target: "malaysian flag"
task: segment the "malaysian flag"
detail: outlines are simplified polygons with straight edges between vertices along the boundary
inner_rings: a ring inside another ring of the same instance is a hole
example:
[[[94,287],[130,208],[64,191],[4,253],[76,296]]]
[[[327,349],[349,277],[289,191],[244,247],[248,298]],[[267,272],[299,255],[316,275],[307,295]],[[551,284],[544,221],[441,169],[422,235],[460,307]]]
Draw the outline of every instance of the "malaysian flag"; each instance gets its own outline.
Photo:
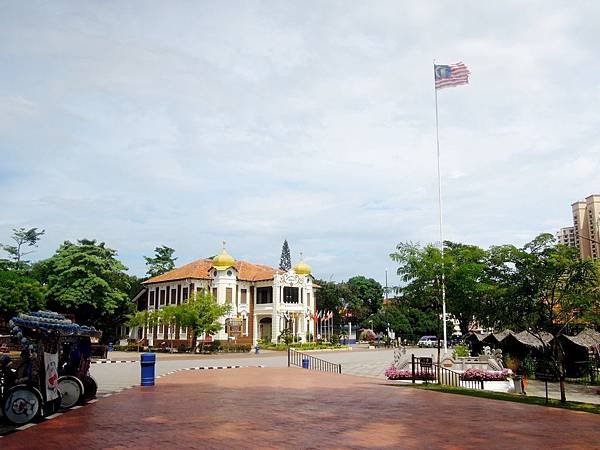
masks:
[[[461,85],[468,84],[468,78],[470,73],[467,67],[461,62],[449,65],[434,65],[435,88],[439,89]]]

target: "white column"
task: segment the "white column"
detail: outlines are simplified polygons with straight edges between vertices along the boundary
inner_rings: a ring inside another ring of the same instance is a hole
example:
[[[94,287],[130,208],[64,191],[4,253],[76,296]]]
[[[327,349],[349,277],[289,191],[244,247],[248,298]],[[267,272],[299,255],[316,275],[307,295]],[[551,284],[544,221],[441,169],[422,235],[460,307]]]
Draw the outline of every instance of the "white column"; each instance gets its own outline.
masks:
[[[254,347],[257,343],[258,337],[258,322],[256,314],[253,314],[252,321],[253,319],[253,338],[252,342]]]

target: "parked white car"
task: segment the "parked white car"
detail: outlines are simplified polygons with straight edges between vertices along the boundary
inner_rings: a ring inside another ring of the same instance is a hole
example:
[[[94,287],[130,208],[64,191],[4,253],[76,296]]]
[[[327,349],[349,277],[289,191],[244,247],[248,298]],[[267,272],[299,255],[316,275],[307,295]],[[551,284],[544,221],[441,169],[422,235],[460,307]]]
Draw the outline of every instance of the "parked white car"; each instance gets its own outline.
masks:
[[[436,336],[422,336],[419,341],[418,340],[417,346],[423,348],[423,347],[427,347],[432,348],[437,347],[438,343],[438,340]]]

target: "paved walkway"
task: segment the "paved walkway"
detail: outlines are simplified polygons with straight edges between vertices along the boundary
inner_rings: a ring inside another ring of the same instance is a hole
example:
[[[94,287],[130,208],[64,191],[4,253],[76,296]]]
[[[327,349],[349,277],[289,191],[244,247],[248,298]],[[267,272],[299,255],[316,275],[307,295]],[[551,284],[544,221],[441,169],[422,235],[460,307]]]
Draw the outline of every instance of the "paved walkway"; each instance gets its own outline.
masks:
[[[156,387],[131,389],[1,439],[2,449],[191,448],[366,448],[419,448],[468,448],[587,449],[600,448],[600,416],[585,413],[389,386],[370,378],[312,372],[294,368],[250,368],[212,371],[183,371],[160,379]]]

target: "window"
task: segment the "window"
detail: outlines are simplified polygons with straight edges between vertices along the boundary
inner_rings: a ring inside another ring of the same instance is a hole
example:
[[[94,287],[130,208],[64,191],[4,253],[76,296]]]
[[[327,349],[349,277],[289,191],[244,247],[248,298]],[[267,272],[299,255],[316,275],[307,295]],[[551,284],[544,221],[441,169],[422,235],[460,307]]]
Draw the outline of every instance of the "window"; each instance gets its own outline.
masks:
[[[241,289],[240,302],[242,304],[246,304],[247,302],[247,290],[245,289]]]
[[[256,303],[259,304],[268,304],[272,303],[272,288],[270,287],[259,287],[261,288],[257,288],[256,293],[257,298],[256,299]]]
[[[216,287],[212,289],[212,295],[214,300],[217,301],[217,294],[218,292]]]
[[[295,287],[284,287],[283,290],[283,299],[284,303],[298,303],[299,301],[299,288]]]
[[[166,289],[165,291],[164,289],[160,291],[160,303],[159,303],[161,306],[165,304],[166,293]]]
[[[226,303],[228,304],[232,304],[232,292],[233,292],[232,288],[228,288],[230,287],[226,288]]]
[[[232,276],[233,272],[230,270],[228,270],[227,273],[228,276]]]
[[[176,301],[177,291],[174,287],[172,290],[171,288],[171,292],[170,303],[172,304],[176,304]]]
[[[149,304],[150,306],[154,306],[155,304],[155,294],[152,290],[149,294]]]
[[[182,297],[182,301],[185,302],[189,297],[189,289],[186,287],[183,288]]]
[[[311,294],[309,293],[307,293],[307,306],[310,307],[311,305]]]

